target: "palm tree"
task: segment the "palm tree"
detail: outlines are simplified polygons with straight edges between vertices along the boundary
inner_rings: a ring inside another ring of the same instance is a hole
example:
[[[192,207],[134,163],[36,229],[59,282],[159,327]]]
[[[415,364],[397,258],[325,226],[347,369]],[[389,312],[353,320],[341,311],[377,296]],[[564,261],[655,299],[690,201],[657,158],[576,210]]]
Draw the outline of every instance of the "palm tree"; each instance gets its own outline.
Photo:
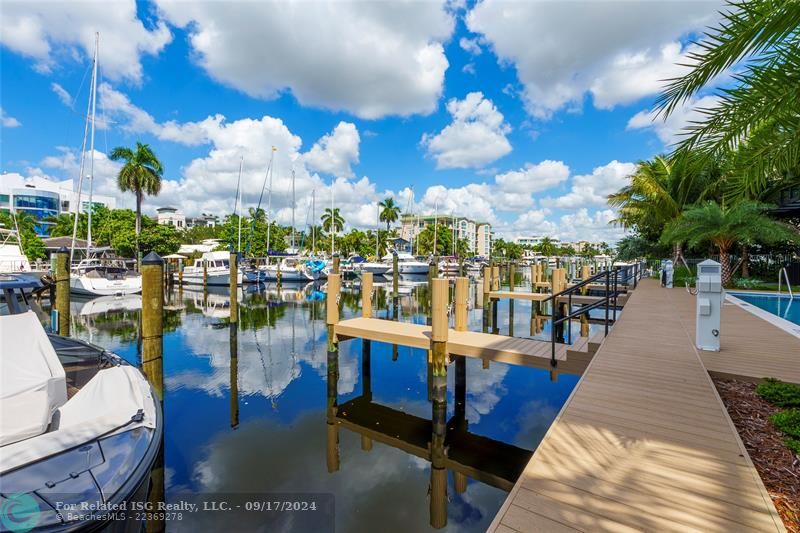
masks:
[[[800,240],[800,234],[789,225],[770,219],[765,213],[770,206],[750,201],[739,202],[729,207],[721,206],[715,202],[710,201],[688,209],[679,217],[668,224],[661,238],[664,243],[686,242],[693,246],[708,242],[714,244],[719,250],[723,285],[729,285],[732,278],[732,271],[730,263],[730,252],[736,243],[741,241],[760,242],[767,244],[783,241],[791,241],[796,242]]]
[[[387,197],[378,204],[381,209],[379,216],[379,220],[385,222],[387,231],[390,229],[390,224],[398,220],[400,212],[400,207],[397,205],[392,197]]]
[[[540,243],[539,246],[540,251],[544,256],[549,257],[555,255],[557,251],[557,249],[551,238],[545,236]]]
[[[800,157],[800,93],[797,89],[797,74],[800,67],[800,48],[798,44],[798,29],[800,25],[800,3],[795,0],[729,0],[728,9],[721,13],[722,19],[717,27],[707,31],[704,38],[686,60],[693,68],[686,76],[671,80],[659,98],[659,109],[664,118],[672,113],[725,71],[736,65],[736,72],[732,75],[734,86],[718,90],[715,105],[700,110],[704,117],[687,129],[687,135],[677,148],[682,151],[696,151],[709,158],[736,152],[736,171],[727,188],[728,195],[736,199],[757,198],[765,191],[789,180],[797,180]]]
[[[262,208],[256,208],[250,207],[248,210],[251,219],[257,221],[262,222],[266,222],[266,211]]]
[[[339,208],[326,208],[321,217],[323,231],[335,233],[343,231],[344,225],[344,218],[341,216]]]
[[[118,173],[118,186],[121,192],[133,192],[136,196],[136,223],[135,228],[137,242],[136,246],[138,254],[138,242],[141,229],[141,207],[145,194],[153,196],[158,194],[161,188],[163,172],[163,165],[148,145],[137,141],[135,150],[122,146],[114,148],[110,154],[110,159],[116,161],[122,160],[126,161]]]
[[[611,222],[635,230],[640,234],[650,237],[654,240],[658,238],[667,224],[680,216],[686,206],[696,201],[703,191],[701,180],[695,178],[694,168],[688,157],[677,157],[669,158],[657,156],[651,160],[639,162],[636,170],[630,177],[630,184],[615,193],[608,196],[608,204],[618,210],[618,218]],[[682,255],[682,243],[676,240],[673,244],[673,261],[676,266]]]

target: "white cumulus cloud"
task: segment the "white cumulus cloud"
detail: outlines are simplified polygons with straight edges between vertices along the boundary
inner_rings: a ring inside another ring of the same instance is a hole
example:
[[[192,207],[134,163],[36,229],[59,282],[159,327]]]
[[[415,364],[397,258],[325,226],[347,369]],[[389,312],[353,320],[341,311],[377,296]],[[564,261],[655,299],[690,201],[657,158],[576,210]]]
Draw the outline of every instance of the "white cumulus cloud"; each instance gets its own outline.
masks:
[[[141,82],[143,73],[141,55],[156,55],[171,41],[172,36],[165,23],[159,20],[147,27],[137,16],[136,0],[91,0],[52,2],[11,0],[3,2],[3,12],[0,18],[0,43],[15,52],[31,58],[35,61],[35,67],[42,72],[49,72],[65,58],[73,57],[77,51],[88,57],[93,57],[96,31],[100,33],[100,65],[105,76],[112,79],[127,79],[135,83]]]
[[[614,160],[605,165],[594,168],[591,174],[577,175],[572,178],[570,191],[566,195],[553,199],[548,199],[547,203],[560,208],[579,208],[589,206],[605,206],[607,203],[606,199],[607,195],[617,191],[628,183],[629,177],[636,169],[636,164]]]
[[[642,110],[628,120],[627,129],[632,130],[641,129],[653,131],[666,147],[681,141],[682,135],[686,133],[685,129],[694,122],[701,121],[704,117],[701,110],[715,108],[721,100],[718,96],[711,95],[691,99],[678,107],[665,119],[653,110]]]
[[[443,90],[444,74],[448,66],[442,43],[451,36],[454,26],[454,15],[443,0],[424,2],[413,1],[365,2],[349,0],[334,3],[300,0],[251,2],[156,0],[162,14],[171,23],[190,32],[189,41],[195,61],[218,81],[255,97],[273,98],[288,90],[304,105],[347,111],[363,118],[377,118],[388,115],[426,114],[433,111]]]
[[[9,115],[0,107],[0,124],[5,128],[14,128],[19,127],[23,124],[19,120],[14,117]]]
[[[592,0],[555,2],[543,0],[520,1],[514,0],[482,0],[468,13],[465,20],[469,30],[480,35],[502,62],[513,65],[524,88],[522,93],[528,112],[538,118],[547,119],[558,110],[579,108],[587,91],[592,94],[596,107],[609,108],[659,92],[661,79],[676,75],[681,69],[674,65],[685,56],[687,47],[681,46],[680,40],[687,35],[702,30],[719,18],[718,11],[725,4],[720,0],[634,0],[626,1]]]
[[[437,168],[478,168],[490,163],[511,152],[512,148],[507,136],[511,129],[496,106],[480,92],[471,92],[462,100],[452,99],[447,102],[447,109],[452,117],[452,122],[437,134],[424,134],[421,141],[422,145],[426,147],[429,154],[436,159]]]
[[[354,124],[346,122],[340,122],[331,133],[324,136],[304,155],[304,159],[309,169],[334,175],[334,176],[348,178],[354,175],[350,164],[357,164],[359,160],[359,152],[360,138],[358,130]]]

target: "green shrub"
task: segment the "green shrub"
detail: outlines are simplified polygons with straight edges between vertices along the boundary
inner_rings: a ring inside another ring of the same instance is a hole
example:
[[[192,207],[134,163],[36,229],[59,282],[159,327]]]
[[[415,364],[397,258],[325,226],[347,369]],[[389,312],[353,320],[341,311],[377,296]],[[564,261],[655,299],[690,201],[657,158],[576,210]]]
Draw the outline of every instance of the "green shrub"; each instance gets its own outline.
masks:
[[[759,396],[773,404],[782,407],[800,407],[800,386],[788,383],[772,378],[768,378],[756,387],[756,391]]]
[[[776,413],[770,417],[770,421],[778,428],[786,434],[785,444],[795,453],[800,455],[800,409],[789,409]]]
[[[736,278],[734,281],[734,287],[742,289],[752,289],[763,288],[765,282],[761,280],[753,278]]]

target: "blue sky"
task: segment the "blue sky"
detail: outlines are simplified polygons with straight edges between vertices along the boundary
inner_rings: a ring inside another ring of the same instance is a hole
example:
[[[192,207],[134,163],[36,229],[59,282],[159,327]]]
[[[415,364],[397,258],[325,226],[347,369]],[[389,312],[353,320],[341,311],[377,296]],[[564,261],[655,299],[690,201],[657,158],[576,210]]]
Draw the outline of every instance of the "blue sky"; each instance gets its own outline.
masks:
[[[4,2],[2,9],[2,149],[0,167],[4,173],[76,179],[95,30],[100,32],[100,80],[96,150],[95,192],[116,196],[120,206],[132,206],[133,197],[116,192],[113,179],[118,166],[104,156],[112,147],[147,141],[166,164],[163,194],[144,203],[149,213],[162,204],[178,205],[188,214],[207,212],[224,215],[233,208],[240,157],[245,157],[244,205],[256,205],[272,145],[276,146],[272,212],[283,222],[290,221],[291,171],[296,171],[297,222],[304,225],[314,189],[319,211],[330,202],[333,180],[335,201],[352,227],[373,225],[376,200],[389,195],[420,213],[450,212],[492,222],[499,236],[548,234],[570,239],[616,240],[622,232],[606,223],[615,215],[604,205],[603,196],[623,185],[635,162],[663,151],[694,112],[692,106],[714,103],[711,95],[691,102],[667,121],[652,122],[650,111],[663,79],[678,75],[695,32],[716,21],[719,2],[652,0],[558,2],[489,0],[479,2],[386,0],[328,3],[305,0],[278,3],[166,0],[112,2]]]

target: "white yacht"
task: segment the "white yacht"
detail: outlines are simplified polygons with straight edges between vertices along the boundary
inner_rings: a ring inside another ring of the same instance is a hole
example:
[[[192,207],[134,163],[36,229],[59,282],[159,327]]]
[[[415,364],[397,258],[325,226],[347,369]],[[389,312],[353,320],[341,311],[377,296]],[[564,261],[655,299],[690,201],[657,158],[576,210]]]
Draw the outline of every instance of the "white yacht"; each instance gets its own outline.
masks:
[[[306,263],[305,259],[294,257],[285,257],[279,263],[261,266],[260,268],[265,274],[265,282],[277,281],[278,277],[278,273],[280,273],[281,282],[307,282],[312,281],[316,278]]]
[[[70,292],[77,295],[88,296],[122,296],[140,293],[142,289],[142,282],[140,274],[127,269],[121,261],[105,261],[94,258],[82,260],[72,268],[70,279]]]
[[[185,267],[183,271],[183,283],[191,285],[202,285],[204,280],[204,265],[207,274],[206,285],[221,285],[226,286],[230,284],[230,253],[225,251],[213,251],[203,253],[202,257],[195,260],[194,265]],[[237,284],[242,284],[242,273],[239,269],[236,274],[237,276]]]
[[[0,227],[0,273],[10,273],[31,272],[31,266],[26,256],[22,251],[15,231]]]
[[[424,274],[428,273],[429,265],[428,263],[417,260],[414,256],[409,253],[398,253],[398,269],[400,274]],[[391,266],[393,259],[392,254],[388,254],[383,258],[383,262]]]
[[[439,261],[438,268],[439,272],[441,272],[446,275],[458,275],[460,268],[459,262],[453,257],[449,257],[447,258],[443,258]]]
[[[21,294],[42,286],[21,276],[0,276],[0,424],[0,485],[6,495],[3,504],[26,506],[15,518],[25,517],[25,521],[3,521],[2,531],[13,530],[15,524],[24,526],[21,530],[53,531],[103,530],[108,531],[142,531],[145,523],[131,514],[111,518],[112,513],[63,513],[55,511],[65,500],[77,506],[103,504],[112,509],[134,508],[132,502],[142,506],[147,500],[151,470],[157,459],[163,433],[161,405],[155,392],[142,373],[114,353],[76,339],[46,333],[37,316],[26,304],[30,299]]]
[[[349,262],[352,266],[354,272],[358,274],[368,272],[376,276],[381,276],[387,274],[392,269],[392,265],[390,264],[369,261],[358,255],[349,257]]]

